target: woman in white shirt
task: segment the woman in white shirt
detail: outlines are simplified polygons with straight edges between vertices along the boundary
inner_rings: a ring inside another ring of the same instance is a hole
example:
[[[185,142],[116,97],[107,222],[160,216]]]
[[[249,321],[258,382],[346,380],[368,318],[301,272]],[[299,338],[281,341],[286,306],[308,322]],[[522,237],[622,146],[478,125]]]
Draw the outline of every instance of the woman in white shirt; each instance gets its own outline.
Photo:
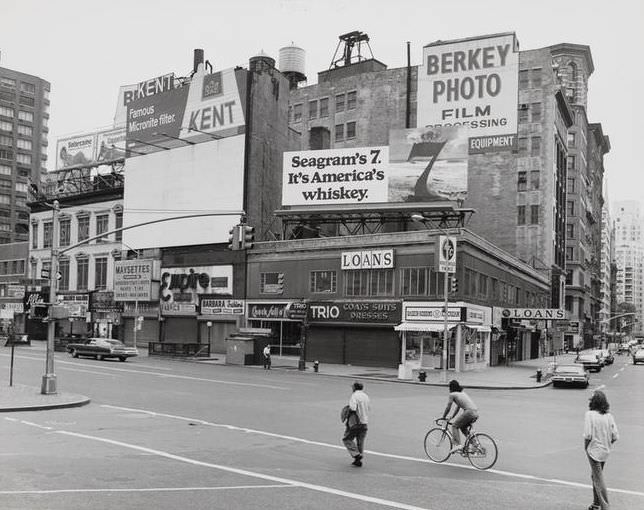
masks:
[[[603,474],[603,468],[611,450],[612,444],[620,438],[613,416],[609,412],[609,405],[605,395],[601,390],[596,390],[590,399],[589,408],[585,415],[584,433],[585,449],[591,468],[591,477],[593,485],[593,504],[589,505],[588,510],[609,510],[609,504],[607,496],[607,490]]]

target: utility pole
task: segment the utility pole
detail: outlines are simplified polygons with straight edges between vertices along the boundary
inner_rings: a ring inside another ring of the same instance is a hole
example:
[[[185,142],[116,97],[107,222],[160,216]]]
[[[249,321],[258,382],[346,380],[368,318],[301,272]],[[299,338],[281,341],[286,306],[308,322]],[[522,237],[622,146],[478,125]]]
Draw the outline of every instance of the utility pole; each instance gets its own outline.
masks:
[[[56,303],[56,292],[58,265],[58,222],[59,202],[55,199],[51,205],[52,211],[52,231],[51,254],[49,282],[50,286],[49,294],[48,313],[48,320],[45,373],[42,378],[41,394],[57,394],[56,376],[54,370],[54,350],[55,330],[54,307]]]

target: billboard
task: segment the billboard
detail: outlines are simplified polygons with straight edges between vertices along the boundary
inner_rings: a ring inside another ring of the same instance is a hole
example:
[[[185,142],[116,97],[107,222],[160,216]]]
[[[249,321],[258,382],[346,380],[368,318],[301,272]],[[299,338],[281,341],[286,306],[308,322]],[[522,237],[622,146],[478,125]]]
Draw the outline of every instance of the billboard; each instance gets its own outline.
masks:
[[[240,94],[240,88],[234,68],[207,74],[201,65],[188,84],[168,91],[139,98],[128,103],[126,123],[127,135],[127,148],[133,150],[132,156],[149,153],[165,148],[181,147],[191,142],[209,141],[213,139],[237,135],[244,132],[245,121]]]
[[[386,146],[309,151],[285,152],[283,158],[282,204],[286,206],[426,202],[464,199],[467,193],[468,146],[467,129],[460,127],[394,129],[390,133],[390,145]]]
[[[471,154],[511,150],[516,146],[519,56],[518,44],[514,32],[481,37],[433,43],[423,47],[423,63],[418,70],[418,99],[417,126],[465,126],[469,128],[469,148]]]
[[[174,73],[170,73],[150,79],[134,84],[121,86],[119,90],[114,120],[114,127],[124,127],[127,119],[127,105],[132,101],[170,90],[174,89]]]
[[[77,135],[59,139],[57,140],[56,163],[56,169],[61,169],[78,165],[88,164],[95,161],[97,136],[96,132],[91,132],[93,133]]]
[[[96,159],[98,162],[103,161],[108,161],[125,157],[126,151],[126,132],[125,128],[117,128],[97,133],[97,141],[96,145],[97,149]]]
[[[135,260],[124,260],[115,262],[113,283],[114,287],[114,301],[151,301],[151,290],[154,265],[154,261],[149,259],[137,259]]]
[[[202,217],[164,222],[124,231],[123,238],[125,244],[138,249],[228,242],[229,229],[239,220],[238,215],[243,206],[244,158],[244,135],[239,135],[208,142],[185,146],[128,159],[124,191],[124,226],[129,226],[152,220],[168,219],[211,211],[229,211],[230,215]]]
[[[224,265],[216,266],[207,266],[173,267],[161,269],[160,304],[162,315],[175,315],[185,313],[196,313],[200,300],[201,294],[218,295],[232,295],[233,271],[232,265]]]

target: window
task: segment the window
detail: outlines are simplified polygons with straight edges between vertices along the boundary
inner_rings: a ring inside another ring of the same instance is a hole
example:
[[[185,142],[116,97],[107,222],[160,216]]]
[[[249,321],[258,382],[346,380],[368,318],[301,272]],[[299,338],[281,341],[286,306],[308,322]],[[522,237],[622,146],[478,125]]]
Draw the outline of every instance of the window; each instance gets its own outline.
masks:
[[[362,270],[348,271],[344,272],[344,276],[345,286],[344,291],[346,296],[386,296],[393,295],[393,270],[389,269],[381,270]]]
[[[15,114],[15,112],[13,108],[2,106],[0,106],[0,115],[3,116],[7,117],[14,118]]]
[[[103,214],[96,217],[96,236],[100,235],[108,231],[109,214]],[[107,242],[107,237],[97,238],[97,242]]]
[[[43,117],[42,120],[42,124],[43,128],[47,128],[48,126],[48,117]]]
[[[567,180],[567,193],[575,193],[575,178],[568,177]]]
[[[31,137],[33,136],[33,130],[31,127],[24,125],[18,125],[17,129],[17,133],[24,136]]]
[[[16,154],[16,162],[19,163],[26,165],[31,165],[32,161],[32,156],[28,154]]]
[[[30,140],[18,139],[17,140],[17,148],[20,149],[32,151],[32,143]]]
[[[343,141],[344,139],[344,125],[342,124],[337,124],[335,127],[335,140],[336,142]]]
[[[3,191],[9,191],[11,188],[11,182],[9,181],[0,180],[0,190]]]
[[[566,204],[566,211],[568,216],[575,216],[575,202],[573,201],[567,201]]]
[[[528,122],[528,112],[527,108],[521,107],[524,105],[520,105],[518,113],[518,120],[520,123],[524,123]]]
[[[531,171],[530,173],[530,177],[531,187],[534,191],[540,189],[540,171],[536,170],[537,171]]]
[[[527,172],[523,171],[520,171],[519,173],[518,171],[517,190],[520,191],[526,191],[527,189]]]
[[[265,294],[283,294],[284,278],[284,274],[276,272],[271,272],[267,273],[260,273],[260,293]]]
[[[520,137],[518,140],[518,149],[519,151],[524,153],[527,151],[528,143],[528,139],[524,137]]]
[[[95,284],[94,286],[95,290],[105,290],[107,287],[107,266],[108,262],[106,257],[95,258]]]
[[[10,204],[11,202],[11,197],[6,195],[0,195],[0,204]]]
[[[0,130],[10,132],[12,132],[13,128],[13,124],[11,122],[0,120]]]
[[[77,258],[76,262],[77,268],[77,290],[88,290],[88,274],[89,260],[86,256],[82,258]]]
[[[33,107],[35,103],[34,98],[32,97],[21,96],[19,98],[19,103],[20,105],[29,106]]]
[[[294,122],[300,122],[302,119],[302,103],[294,105],[294,111],[293,109],[294,115]]]
[[[525,225],[526,221],[526,206],[518,206],[517,211],[517,224],[520,225]]]
[[[574,260],[574,248],[572,247],[566,247],[566,261],[570,261]]]
[[[310,293],[335,293],[337,289],[337,275],[335,271],[312,271],[310,274]]]
[[[15,88],[16,84],[16,80],[7,77],[4,77],[0,78],[0,86],[10,88]]]
[[[21,92],[28,94],[34,95],[36,89],[35,85],[31,83],[21,82],[20,84],[20,88]]]
[[[532,69],[531,72],[532,87],[534,88],[538,88],[542,86],[542,71],[539,67],[539,69]]]
[[[11,136],[1,135],[0,136],[0,145],[3,145],[11,147],[13,146],[13,139]]]
[[[18,115],[18,119],[22,121],[31,122],[33,122],[33,113],[20,110],[19,109]]]
[[[531,121],[534,122],[540,122],[542,118],[542,107],[541,103],[532,103],[531,108]]]
[[[335,107],[336,113],[341,112],[343,112],[345,108],[345,94],[343,93],[344,94],[339,94],[335,96]]]
[[[12,174],[12,168],[9,166],[0,164],[0,175],[6,175],[11,176]]]
[[[574,239],[574,224],[566,224],[566,238],[569,239]]]
[[[530,206],[531,212],[531,219],[530,223],[534,225],[535,224],[539,224],[539,205],[532,205]]]
[[[524,88],[529,88],[529,74],[528,70],[520,70],[519,73],[519,88],[526,89]]]
[[[483,298],[487,298],[488,296],[488,276],[481,274],[479,274],[479,296]]]
[[[425,267],[414,267],[410,268],[402,268],[400,271],[400,294],[406,296],[424,296],[428,294],[428,284],[429,268]]]
[[[123,212],[120,212],[120,211],[115,213],[115,228],[118,229],[123,227]],[[115,240],[120,242],[122,239],[123,235],[122,231],[117,231],[115,234]]]
[[[574,155],[567,157],[567,169],[568,171],[572,171],[575,170],[576,166],[576,159]]]
[[[79,216],[78,219],[78,243],[89,238],[89,216]]]
[[[320,118],[324,118],[328,117],[328,111],[329,99],[327,98],[322,98],[321,100],[320,98],[320,103],[319,114]]]
[[[45,222],[43,225],[43,248],[51,248],[52,244],[52,236],[53,232],[52,227],[52,223],[50,222]]]
[[[70,219],[61,219],[59,223],[59,246],[64,247],[70,245],[71,235],[71,223]]]
[[[318,114],[318,101],[316,100],[311,100],[313,101],[309,101],[309,119],[313,119],[317,118]]]
[[[36,223],[32,223],[31,227],[32,243],[32,249],[37,249],[38,247],[38,224]]]
[[[60,280],[58,280],[58,290],[69,290],[69,272],[70,264],[69,259],[60,259],[58,262],[58,271],[60,272],[61,276]]]
[[[357,91],[352,91],[347,93],[347,110],[351,110],[356,109],[357,101]]]
[[[568,147],[575,147],[576,141],[576,134],[573,132],[568,132],[567,135],[567,143]]]
[[[356,137],[356,122],[348,122],[346,125],[346,138],[348,139],[352,139]]]
[[[539,156],[541,151],[541,137],[532,137],[531,140],[531,156]]]

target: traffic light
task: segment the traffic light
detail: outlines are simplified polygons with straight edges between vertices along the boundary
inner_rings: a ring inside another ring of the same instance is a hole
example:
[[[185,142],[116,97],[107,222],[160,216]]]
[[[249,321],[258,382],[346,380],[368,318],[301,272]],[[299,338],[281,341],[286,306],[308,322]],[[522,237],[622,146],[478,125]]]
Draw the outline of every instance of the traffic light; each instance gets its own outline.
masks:
[[[229,234],[228,244],[227,248],[231,250],[237,250],[241,249],[240,228],[241,226],[237,225],[229,230]]]
[[[451,280],[450,291],[453,295],[454,294],[458,291],[458,280],[456,277],[452,277]]]
[[[254,236],[255,228],[251,226],[247,225],[241,225],[240,229],[240,233],[241,241],[240,239],[241,249],[252,249],[254,242]]]

